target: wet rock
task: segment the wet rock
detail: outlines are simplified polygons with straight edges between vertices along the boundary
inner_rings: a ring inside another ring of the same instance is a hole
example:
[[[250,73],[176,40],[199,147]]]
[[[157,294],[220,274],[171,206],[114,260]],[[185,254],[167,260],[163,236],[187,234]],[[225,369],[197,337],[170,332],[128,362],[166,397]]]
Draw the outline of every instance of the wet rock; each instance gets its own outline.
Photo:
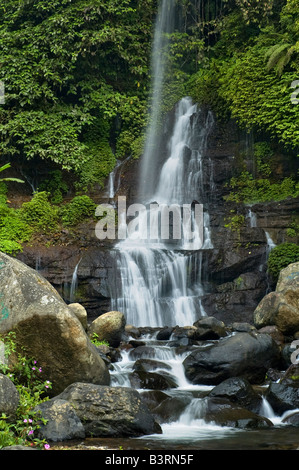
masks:
[[[291,414],[286,416],[282,421],[282,423],[290,425],[299,427],[299,412],[294,412],[296,413],[291,413]]]
[[[269,335],[256,333],[237,333],[232,336],[223,338],[213,345],[203,348],[196,348],[183,362],[187,379],[196,384],[216,385],[228,378],[241,376],[247,379],[251,383],[262,383],[265,377],[266,371],[271,367],[275,367],[280,358],[280,354],[278,346]]]
[[[299,364],[292,364],[284,373],[282,377],[281,378],[280,383],[282,383],[297,386],[299,387]]]
[[[138,389],[166,390],[171,388],[175,388],[178,386],[174,379],[169,375],[167,375],[167,372],[161,372],[157,373],[155,372],[149,372],[140,370],[136,370],[130,374],[130,382],[132,387]]]
[[[214,397],[206,399],[206,404],[204,416],[205,421],[214,423],[221,426],[225,426],[242,429],[256,429],[272,427],[273,423],[268,419],[258,415],[249,410],[232,403],[227,399]]]
[[[141,334],[140,329],[134,326],[130,325],[126,325],[125,328],[125,333],[127,336],[137,339],[135,338],[140,338]]]
[[[193,323],[197,330],[194,334],[197,340],[213,340],[218,339],[227,335],[225,324],[221,321],[213,317],[205,317]]]
[[[162,369],[170,370],[171,366],[167,364],[167,363],[152,359],[138,359],[133,366],[133,370],[142,371],[146,371],[148,372],[153,371],[156,369]]]
[[[142,400],[152,413],[154,413],[154,409],[158,406],[170,396],[166,393],[160,390],[148,390],[146,391],[141,391],[140,394]]]
[[[155,433],[161,433],[161,429],[146,406],[142,401],[139,393],[135,390],[124,387],[112,387],[96,385],[84,383],[77,383],[71,385],[56,398],[67,401],[71,404],[84,427],[86,436],[99,437],[121,437],[128,436],[135,437]]]
[[[178,420],[188,404],[188,398],[183,395],[179,395],[177,396],[169,396],[161,403],[152,410],[157,420],[160,424],[165,423],[169,423],[174,422]]]
[[[246,379],[239,377],[235,377],[227,379],[212,389],[213,390],[209,393],[209,397],[213,397],[224,398],[228,399],[232,403],[234,403],[253,412],[258,413],[261,407],[262,399],[260,395],[256,393],[250,383]]]
[[[176,326],[173,330],[170,339],[170,346],[174,347],[185,346],[191,345],[198,340],[199,335],[198,334],[198,329],[194,326],[190,326],[182,327]]]
[[[173,331],[173,327],[166,327],[162,329],[157,333],[156,339],[159,340],[165,341],[169,340],[170,337]]]
[[[132,346],[134,348],[141,346],[146,346],[146,342],[138,340],[130,340],[128,344]]]
[[[129,354],[131,360],[136,360],[142,357],[143,358],[151,358],[154,356],[155,352],[155,351],[154,347],[150,346],[138,346],[138,347],[131,350]]]
[[[294,409],[299,408],[299,385],[293,385],[286,383],[271,383],[265,395],[267,400],[273,409],[277,414],[282,415],[286,411]]]

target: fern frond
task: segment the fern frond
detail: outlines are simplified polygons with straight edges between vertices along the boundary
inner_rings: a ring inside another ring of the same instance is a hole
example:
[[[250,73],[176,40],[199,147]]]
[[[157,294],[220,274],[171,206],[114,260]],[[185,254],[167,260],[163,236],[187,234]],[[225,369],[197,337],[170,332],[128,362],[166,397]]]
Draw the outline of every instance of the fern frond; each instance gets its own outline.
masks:
[[[273,49],[271,54],[269,57],[266,67],[268,71],[275,67],[279,64],[281,67],[281,60],[286,54],[286,53],[291,46],[290,44],[286,43],[279,45],[274,49],[272,48],[269,49]]]

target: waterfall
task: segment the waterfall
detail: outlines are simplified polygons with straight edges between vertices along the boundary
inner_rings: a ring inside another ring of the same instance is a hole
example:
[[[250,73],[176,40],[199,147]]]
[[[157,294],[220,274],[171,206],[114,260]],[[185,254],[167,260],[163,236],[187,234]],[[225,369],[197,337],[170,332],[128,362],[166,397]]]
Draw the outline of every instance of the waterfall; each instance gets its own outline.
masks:
[[[210,249],[212,245],[209,227],[209,215],[205,213],[202,220],[202,228],[193,223],[193,238],[191,242],[187,239],[184,223],[182,229],[182,236],[180,240],[165,241],[160,237],[157,242],[140,237],[140,227],[125,240],[115,247],[115,255],[118,275],[117,286],[117,294],[112,297],[112,308],[125,312],[127,323],[137,326],[191,325],[200,317],[205,315],[201,303],[201,298],[204,292],[202,284],[202,252],[196,248]],[[197,118],[200,113],[189,98],[183,98],[177,105],[174,127],[169,144],[169,153],[158,178],[152,200],[163,208],[168,204],[182,204],[202,199],[203,191],[203,153],[208,135],[212,127],[212,120],[209,114],[203,126],[199,128]],[[184,252],[191,245],[196,249],[189,253]],[[143,221],[148,220],[148,214],[144,213]],[[193,134],[200,129],[196,139]]]
[[[121,171],[122,167],[131,157],[130,156],[123,160],[117,160],[114,169],[110,172],[108,177],[107,194],[110,200],[114,199],[115,195],[118,190],[120,186],[121,175]]]
[[[270,235],[266,230],[265,233],[267,241],[267,256],[270,252],[276,245],[272,239]]]
[[[165,162],[158,171],[156,164],[161,155],[156,144],[159,139],[156,126],[159,122],[164,77],[167,64],[165,49],[173,23],[175,4],[175,0],[162,0],[156,26],[152,65],[153,73],[151,117],[141,167],[139,198],[145,197],[146,210],[139,219],[138,228],[128,234],[127,238],[116,245],[114,252],[116,267],[115,285],[111,297],[111,309],[121,311],[125,314],[127,324],[152,327],[181,325],[192,325],[199,317],[207,315],[202,306],[201,299],[204,293],[202,281],[202,249],[209,249],[213,248],[209,224],[209,215],[199,202],[206,198],[205,184],[211,185],[210,177],[205,177],[205,164],[204,151],[214,123],[212,113],[202,113],[188,96],[184,98],[176,105],[173,125],[170,137],[167,142]],[[162,220],[163,210],[175,207],[172,221],[168,219],[172,237],[164,237],[157,229],[154,236],[143,237],[149,219],[154,222],[154,229],[165,228]],[[154,213],[147,209],[154,205],[159,209]],[[183,210],[183,216],[177,224],[176,216],[180,217]],[[122,226],[126,224],[125,220],[120,216]],[[185,210],[188,205],[190,209],[186,216]],[[174,236],[175,231],[179,232],[181,236]],[[210,162],[207,158],[207,163],[210,169]]]
[[[272,408],[267,399],[263,396],[262,399],[262,403],[261,407],[260,414],[271,420],[271,421],[276,420],[277,417],[274,412]]]
[[[249,208],[248,211],[249,224],[251,228],[257,227],[257,219],[256,214],[251,210],[253,209]]]
[[[155,28],[151,64],[152,76],[150,112],[150,119],[148,127],[145,147],[144,152],[144,157],[142,161],[140,180],[140,188],[143,194],[153,195],[153,187],[154,181],[149,176],[158,163],[159,152],[157,143],[158,143],[160,134],[159,129],[161,125],[160,119],[161,117],[161,107],[163,96],[163,89],[166,71],[168,64],[168,53],[169,35],[173,30],[174,24],[175,8],[176,0],[162,0],[158,12]]]
[[[70,303],[73,303],[75,299],[75,294],[77,289],[78,283],[78,270],[81,259],[80,259],[76,265],[73,272],[72,277],[71,285],[70,290]]]

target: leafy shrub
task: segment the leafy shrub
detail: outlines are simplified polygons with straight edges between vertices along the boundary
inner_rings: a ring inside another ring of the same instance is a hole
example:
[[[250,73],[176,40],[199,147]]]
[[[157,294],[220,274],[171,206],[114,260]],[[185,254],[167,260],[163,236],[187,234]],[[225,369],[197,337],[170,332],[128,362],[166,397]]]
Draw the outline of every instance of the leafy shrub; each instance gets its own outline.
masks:
[[[20,219],[19,215],[19,211],[11,208],[7,206],[6,199],[7,187],[2,181],[0,184],[0,251],[10,254],[23,250],[22,249],[21,243],[28,241],[31,238],[32,230],[26,222]]]
[[[268,271],[272,276],[274,280],[277,280],[279,275],[280,271],[286,267],[290,264],[299,261],[299,246],[294,243],[284,243],[275,247],[270,253],[268,260]]]
[[[63,225],[70,226],[76,225],[85,219],[85,218],[93,216],[95,212],[96,205],[90,197],[86,195],[81,195],[83,196],[78,196],[74,197],[71,201],[63,206],[60,210],[61,217]]]
[[[61,203],[63,199],[63,195],[67,193],[68,189],[69,189],[67,183],[63,179],[61,170],[54,170],[49,173],[49,178],[45,179],[39,186],[39,191],[48,191],[51,196],[51,201],[53,204],[57,204]]]
[[[5,414],[0,415],[0,449],[6,446],[17,445],[31,446],[39,448],[50,448],[45,440],[40,439],[37,432],[41,423],[45,423],[45,421],[39,412],[33,410],[39,404],[48,399],[47,390],[51,388],[51,383],[43,378],[43,372],[34,359],[29,358],[17,351],[15,333],[11,332],[0,340],[4,343],[6,360],[4,364],[0,362],[0,372],[9,377],[16,387],[19,393],[19,404],[16,415],[16,419],[12,422],[8,422]],[[15,358],[11,361],[10,356]]]
[[[58,208],[52,205],[48,200],[49,194],[44,191],[35,193],[31,201],[24,203],[23,204],[20,210],[20,218],[24,221],[36,231],[55,231],[58,226]]]
[[[32,230],[27,223],[19,218],[18,212],[12,209],[8,208],[8,212],[4,216],[0,218],[0,251],[10,254],[22,250],[21,243],[29,241],[32,234]],[[0,204],[0,214],[2,207]]]

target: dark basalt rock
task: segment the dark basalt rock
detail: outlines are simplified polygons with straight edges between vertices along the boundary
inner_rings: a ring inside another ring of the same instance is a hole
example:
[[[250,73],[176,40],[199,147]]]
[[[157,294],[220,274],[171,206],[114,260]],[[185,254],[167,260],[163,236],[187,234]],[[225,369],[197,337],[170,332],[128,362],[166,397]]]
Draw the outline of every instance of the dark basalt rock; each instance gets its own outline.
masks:
[[[219,340],[216,344],[203,348],[197,348],[184,360],[183,364],[185,368],[186,377],[194,384],[199,384],[216,385],[228,378],[241,376],[247,379],[251,383],[263,383],[267,369],[277,364],[280,358],[280,354],[278,346],[270,336],[265,334],[243,333],[236,333],[236,334]]]
[[[215,387],[212,390],[209,394],[209,397],[227,398],[231,402],[249,410],[253,412],[258,413],[260,410],[262,402],[262,396],[255,392],[251,384],[245,379],[241,377],[234,377],[225,380]]]

